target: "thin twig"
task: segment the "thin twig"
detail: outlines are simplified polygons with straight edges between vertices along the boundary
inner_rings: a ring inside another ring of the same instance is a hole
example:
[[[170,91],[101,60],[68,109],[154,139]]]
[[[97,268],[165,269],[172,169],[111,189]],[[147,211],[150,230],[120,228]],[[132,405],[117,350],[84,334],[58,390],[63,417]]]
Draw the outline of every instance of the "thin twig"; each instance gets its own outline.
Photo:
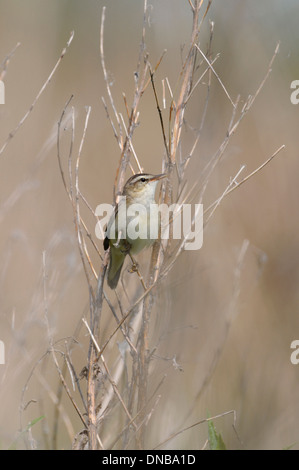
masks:
[[[26,120],[34,108],[37,102],[44,91],[47,87],[56,71],[67,51],[72,41],[74,36],[74,32],[72,32],[68,41],[65,48],[63,49],[59,58],[50,74],[35,98],[28,110],[18,124],[9,134],[6,140],[2,146],[0,150],[0,155],[3,153],[8,144],[15,135]]]
[[[236,189],[246,182],[260,171],[267,165],[277,156],[279,152],[285,148],[285,145],[283,144],[262,164],[252,172],[239,182],[234,181],[234,183],[233,187],[228,188],[222,196],[220,196],[220,199],[223,199],[223,197],[227,196]],[[215,201],[208,207],[204,210],[204,215],[214,208],[219,205],[219,198]]]
[[[195,46],[200,53],[204,59],[207,63],[208,63],[209,69],[210,67],[214,74],[224,91],[229,100],[233,107],[235,107],[235,105],[228,92],[222,81],[217,73],[214,68],[212,64],[207,58],[200,48],[196,43]]]
[[[105,360],[103,354],[100,355],[100,356],[106,372],[108,378],[111,385],[125,412],[127,416],[132,423],[135,428],[137,426],[136,425],[133,421],[132,417],[129,412],[121,396],[117,386],[115,382],[112,378]],[[96,349],[99,355],[101,350],[88,324],[86,320],[83,318],[82,320],[86,327],[88,331],[92,341]]]
[[[48,318],[48,305],[47,298],[46,277],[47,279],[46,272],[46,254],[47,253],[43,252],[43,284],[44,306],[44,310],[46,323],[47,327],[50,346],[50,351],[52,355],[54,363],[58,372],[61,382],[69,398],[77,413],[85,427],[87,427],[85,420],[71,393],[63,375],[57,360],[53,343],[53,338],[52,336]]]
[[[91,282],[84,255],[85,252],[83,240],[83,236],[81,228],[81,220],[79,202],[80,197],[79,184],[79,168],[83,145],[85,140],[86,133],[90,115],[91,107],[88,106],[85,121],[84,128],[80,144],[75,167],[75,199],[73,196],[73,206],[75,223],[78,240],[79,250],[82,263],[89,287],[91,292]],[[88,262],[88,256],[87,259]]]
[[[172,434],[166,439],[153,448],[153,450],[155,450],[164,445],[168,442],[184,432],[195,427],[199,425],[219,418],[230,414],[233,414],[234,417],[233,424],[235,430],[236,416],[236,411],[234,410],[230,410],[208,418],[203,419],[192,424]]]
[[[212,210],[207,219],[205,222],[205,227],[213,215],[215,211],[222,201],[223,199],[229,192],[232,188],[238,185],[237,179],[241,173],[245,168],[245,165],[243,165],[234,177],[235,178],[232,178],[229,184],[221,196],[217,199],[216,203],[213,207]]]
[[[71,201],[72,199],[72,195],[71,197],[70,191],[67,185],[62,165],[60,149],[60,131],[62,123],[63,120],[66,113],[66,111],[70,103],[73,98],[72,94],[69,99],[67,101],[64,107],[60,118],[58,123],[57,142],[57,155],[59,167],[64,187],[70,199]],[[69,153],[69,160],[71,160],[74,138],[74,110],[72,107],[72,134]],[[71,167],[69,167],[69,172],[71,175]],[[71,180],[72,182],[72,177]]]
[[[104,78],[109,99],[115,117],[119,128],[119,133],[118,135],[115,128],[113,124],[114,133],[117,139],[120,146],[121,147],[122,147],[121,136],[121,125],[119,120],[118,113],[115,106],[111,90],[110,83],[110,82],[106,68],[105,60],[104,55],[104,30],[105,16],[106,8],[105,5],[102,9],[101,21],[100,38],[100,52],[101,62]]]
[[[161,127],[163,140],[166,153],[168,162],[170,163],[170,157],[169,150],[166,138],[164,124],[162,114],[157,95],[154,80],[154,75],[151,69],[150,70],[150,76],[153,90],[157,108],[159,116]]]

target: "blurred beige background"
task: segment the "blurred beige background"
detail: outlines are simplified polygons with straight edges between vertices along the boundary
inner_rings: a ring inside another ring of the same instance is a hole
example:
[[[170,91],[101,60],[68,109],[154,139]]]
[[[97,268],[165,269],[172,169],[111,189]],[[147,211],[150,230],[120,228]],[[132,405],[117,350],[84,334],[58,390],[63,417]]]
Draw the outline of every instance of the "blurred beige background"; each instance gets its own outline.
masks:
[[[215,21],[213,54],[221,53],[215,67],[233,100],[240,94],[242,100],[254,93],[264,76],[278,40],[280,49],[270,76],[252,109],[241,124],[211,179],[204,203],[206,207],[222,193],[241,165],[245,164],[244,176],[260,165],[283,143],[287,147],[265,169],[224,200],[205,231],[203,248],[197,252],[184,253],[167,280],[161,285],[158,301],[159,350],[155,359],[157,382],[166,374],[158,407],[151,420],[148,445],[156,445],[172,432],[206,417],[234,409],[237,414],[236,427],[242,443],[236,438],[231,414],[214,421],[228,448],[257,448],[280,449],[299,442],[299,367],[290,363],[290,343],[299,336],[298,174],[298,107],[290,102],[290,83],[299,77],[298,42],[298,1],[214,0],[201,33],[200,44],[204,51],[209,38],[208,21]],[[26,0],[0,0],[0,62],[19,41],[20,45],[10,61],[5,79],[5,105],[0,105],[0,147],[25,114],[53,67],[73,30],[74,40],[51,82],[28,118],[0,157],[0,338],[5,344],[5,365],[0,365],[0,440],[2,448],[8,448],[20,430],[19,411],[22,390],[35,365],[49,347],[45,321],[42,253],[46,251],[47,297],[50,325],[56,340],[72,335],[82,315],[88,313],[88,292],[76,241],[72,210],[61,181],[56,154],[57,123],[66,102],[72,93],[76,115],[75,148],[79,147],[87,104],[92,107],[80,169],[80,189],[94,209],[101,202],[111,202],[119,151],[101,100],[106,94],[99,54],[101,9],[106,4],[105,39],[105,56],[116,104],[125,116],[122,91],[131,103],[142,26],[143,2],[134,0]],[[189,41],[191,14],[187,0],[151,0],[146,38],[151,63],[155,64],[163,50],[167,52],[157,75],[157,90],[161,92],[161,79],[167,77],[175,85],[181,63],[181,46]],[[191,182],[199,178],[201,169],[223,141],[230,119],[232,106],[214,77],[205,129],[188,171]],[[146,171],[160,173],[163,145],[155,103],[151,91],[145,94],[140,109],[140,126],[135,132],[134,147]],[[47,384],[29,385],[25,403],[32,401],[23,415],[22,427],[44,413],[51,424],[50,388],[56,389],[58,382],[56,371],[47,374],[47,364],[43,364]],[[200,449],[205,443],[208,428],[204,424],[184,433],[168,444],[170,448]],[[190,125],[199,126],[203,106],[198,95],[191,108]],[[235,283],[235,271],[244,239],[250,242],[241,269],[239,284]],[[40,423],[31,429],[38,447],[43,448],[47,426]],[[59,449],[71,445],[63,429],[58,438]],[[84,348],[74,359],[79,370],[84,366]],[[76,433],[82,427],[66,403]],[[226,326],[234,302],[234,315],[228,332]],[[202,382],[211,375],[208,384],[198,396]],[[63,139],[65,152],[70,132],[66,131]],[[173,356],[183,370],[173,367]],[[187,140],[186,152],[193,143]],[[17,448],[24,446],[20,438]]]

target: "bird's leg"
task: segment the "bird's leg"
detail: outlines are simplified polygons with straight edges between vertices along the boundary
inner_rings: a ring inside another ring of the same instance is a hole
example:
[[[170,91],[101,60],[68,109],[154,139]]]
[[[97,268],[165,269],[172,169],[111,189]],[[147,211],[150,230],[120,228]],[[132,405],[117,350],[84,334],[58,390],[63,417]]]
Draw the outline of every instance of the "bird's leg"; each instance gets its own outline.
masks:
[[[132,264],[131,269],[130,267],[130,271],[131,273],[135,272],[138,272],[138,267],[139,267],[137,262],[134,259],[130,252],[127,254],[129,254]]]
[[[136,272],[145,291],[146,291],[146,286],[144,282],[143,278],[138,268],[138,263],[135,261],[130,252],[129,251],[129,255],[132,262],[132,265],[129,271],[131,273]]]

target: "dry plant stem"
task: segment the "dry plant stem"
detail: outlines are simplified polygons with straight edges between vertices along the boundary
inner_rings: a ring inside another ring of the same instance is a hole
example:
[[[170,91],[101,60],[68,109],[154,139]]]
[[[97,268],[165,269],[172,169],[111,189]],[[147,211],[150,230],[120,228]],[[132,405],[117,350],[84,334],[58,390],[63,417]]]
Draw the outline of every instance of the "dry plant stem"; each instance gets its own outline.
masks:
[[[58,427],[60,419],[61,410],[61,406],[63,395],[64,385],[60,380],[58,387],[57,393],[56,394],[57,398],[57,402],[55,403],[54,418],[52,437],[51,442],[52,442],[51,449],[56,450],[57,449]],[[81,387],[79,378],[72,363],[69,352],[68,350],[67,354],[63,354],[64,362],[61,371],[64,378],[68,368],[71,378],[72,378],[73,390],[75,390],[75,385],[76,383],[84,408],[86,414],[87,412],[87,408]],[[71,440],[73,439],[74,431],[71,436]]]
[[[115,184],[115,188],[116,188],[114,196],[120,194],[125,183],[125,175],[127,167],[129,163],[129,158],[130,142],[137,124],[137,111],[140,100],[143,93],[144,85],[147,73],[148,67],[147,63],[146,63],[143,70],[139,80],[136,85],[132,107],[128,125],[127,127],[126,136],[123,146],[118,168],[116,173]]]
[[[253,104],[260,92],[268,78],[272,70],[272,66],[277,54],[279,50],[279,42],[276,47],[273,55],[271,59],[267,70],[265,75],[255,93],[253,96],[248,96],[247,100],[244,105],[241,111],[240,115],[234,123],[237,105],[239,101],[239,97],[237,98],[235,106],[233,107],[233,111],[231,121],[225,138],[217,151],[213,156],[204,171],[206,174],[203,184],[202,196],[206,188],[210,177],[220,160],[224,152],[227,147],[231,137],[233,136],[237,129],[239,125],[247,113],[251,108]]]
[[[199,28],[199,14],[203,1],[196,0],[193,9],[192,7],[193,15],[193,24],[189,50],[182,72],[182,84],[180,90],[179,97],[177,101],[176,106],[173,126],[172,129],[172,138],[170,143],[169,141],[170,149],[170,159],[172,164],[174,165],[176,160],[176,154],[179,144],[184,115],[186,100],[190,91],[190,85],[192,80],[194,68],[194,62],[196,54],[194,47],[198,38]]]
[[[265,75],[255,93],[253,96],[249,96],[243,107],[240,115],[234,123],[237,107],[238,102],[239,104],[239,96],[237,99],[233,111],[227,134],[219,149],[208,164],[204,172],[206,175],[203,182],[201,192],[200,201],[202,201],[203,195],[207,187],[210,177],[220,160],[228,144],[230,139],[236,131],[241,121],[249,110],[260,92],[272,70],[272,66],[279,49],[279,44],[278,42]],[[264,168],[281,150],[285,148],[285,144],[278,148],[273,155],[240,182],[235,181],[233,187],[228,187],[223,194],[206,209],[205,208],[204,215],[206,215],[211,209],[214,213],[216,207],[218,207],[221,200]],[[176,260],[181,252],[183,252],[185,240],[179,244],[177,251],[169,265],[165,267],[161,276],[162,278],[166,276],[174,265]],[[212,219],[209,215],[208,220]]]
[[[69,151],[68,162],[69,182],[69,186],[68,186],[64,173],[62,165],[60,150],[60,132],[62,123],[66,113],[66,111],[70,103],[73,98],[73,95],[71,95],[64,108],[58,123],[57,144],[57,154],[59,166],[60,171],[64,187],[69,198],[74,208],[73,186],[72,181],[73,181],[72,172],[72,164],[73,150],[75,129],[75,125],[74,108],[71,108],[71,139]],[[101,259],[103,258],[91,235],[83,219],[79,214],[80,221],[80,225],[82,225],[88,238]],[[81,234],[83,249],[85,255],[88,263],[93,274],[96,279],[97,277],[96,270],[92,264],[87,248],[83,235]],[[88,208],[95,215],[91,208],[86,199],[78,188],[77,199],[80,195],[80,197],[85,204]],[[84,140],[90,112],[91,108],[88,108],[87,113],[84,132],[82,138],[84,142]],[[76,212],[74,209],[74,213]],[[81,143],[82,146],[82,140]]]
[[[189,51],[181,72],[181,82],[182,82],[179,93],[179,97],[174,107],[174,100],[173,98],[170,108],[169,128],[173,129],[169,134],[169,144],[170,160],[171,164],[168,169],[169,178],[166,184],[165,193],[163,202],[169,205],[172,201],[172,191],[170,181],[172,171],[176,161],[176,156],[177,150],[180,144],[181,130],[184,118],[184,114],[187,103],[193,90],[198,84],[198,81],[193,88],[192,86],[196,57],[196,49],[195,47],[199,32],[199,14],[203,1],[196,0],[195,5],[192,4],[193,22]],[[156,247],[154,250],[156,260],[153,261],[153,265],[157,266],[158,258],[162,259],[161,252]],[[171,116],[173,108],[175,111],[175,115],[173,124],[171,128]],[[208,52],[209,54],[211,48],[212,30],[211,32]],[[192,154],[199,139],[199,133],[192,150]],[[205,13],[202,19],[203,20],[207,13],[211,2],[209,2]],[[203,125],[205,114],[204,112],[201,129]],[[179,179],[182,179],[183,174],[179,174]],[[207,96],[206,105],[207,106],[208,97]],[[209,62],[209,68],[212,66]]]
[[[51,443],[52,443],[51,448],[53,450],[57,450],[58,425],[59,421],[59,417],[60,413],[59,406],[61,403],[64,387],[61,381],[60,380],[58,387],[57,394],[56,392],[57,398],[57,403],[54,410],[53,427]],[[66,369],[66,364],[65,361],[62,367],[62,373],[63,377],[65,377]]]
[[[178,100],[175,106],[175,118],[169,138],[169,164],[167,169],[169,177],[167,181],[163,196],[163,202],[170,205],[172,201],[171,174],[176,161],[176,155],[180,142],[181,131],[186,105],[192,91],[192,84],[196,58],[196,51],[194,47],[199,33],[199,13],[203,2],[199,0],[192,4],[193,18],[193,24],[190,42],[190,46],[189,51],[181,72],[182,82]],[[150,270],[150,275],[155,282],[158,278],[160,269],[163,259],[163,250],[167,247],[156,242],[153,249]],[[159,113],[161,115],[160,109],[156,94],[155,93],[156,102]],[[169,109],[172,110],[174,105],[174,98]],[[212,33],[211,31],[209,50],[210,51],[211,45]],[[206,15],[210,5],[209,1],[204,17]],[[191,151],[194,152],[196,143]],[[178,178],[182,178],[182,173]],[[199,138],[198,133],[197,143]],[[162,121],[161,124],[163,130]],[[170,91],[172,97],[172,92]]]
[[[149,352],[149,321],[153,299],[152,295],[147,295],[143,301],[142,316],[142,321],[138,337],[137,348],[137,354],[134,366],[135,366],[137,373],[136,372],[138,390],[137,407],[137,413],[140,413],[138,421],[139,425],[139,431],[136,435],[136,443],[139,449],[143,449],[145,441],[145,430],[142,424],[144,423],[148,398],[147,396],[148,380]]]
[[[163,121],[161,111],[159,106],[152,74],[151,79],[159,114],[163,138],[167,153],[168,158],[167,171],[169,177],[166,183],[165,195],[163,202],[167,204],[171,203],[172,193],[170,182],[171,174],[175,164],[177,151],[180,141],[181,129],[183,122],[186,101],[190,92],[196,56],[196,50],[193,48],[197,40],[199,28],[199,14],[203,1],[196,1],[192,8],[193,16],[193,24],[189,51],[182,72],[182,82],[176,106],[171,139],[167,146]],[[138,359],[133,364],[133,372],[137,380],[138,389],[137,406],[137,413],[140,412],[139,423],[141,423],[139,432],[136,435],[136,446],[141,449],[144,448],[145,438],[145,427],[143,424],[145,421],[146,411],[148,380],[148,370],[150,357],[149,350],[149,321],[154,299],[152,293],[144,298],[142,313],[142,320],[137,343]],[[163,258],[161,244],[158,242],[154,244],[151,260],[148,286],[155,284],[159,276],[159,271]]]
[[[80,253],[88,284],[90,300],[90,311],[92,330],[93,336],[97,332],[99,323],[101,307],[102,307],[102,296],[95,295],[93,290],[91,281],[85,261],[86,253],[82,243],[84,239],[82,233],[80,221],[81,221],[79,203],[79,167],[81,155],[89,119],[91,108],[89,107],[87,112],[84,129],[76,162],[75,173],[75,183],[76,195],[75,202],[73,199],[73,206],[75,214],[75,221]],[[89,444],[91,450],[96,450],[98,441],[97,432],[96,401],[97,367],[96,369],[96,349],[93,341],[91,339],[90,344],[88,362],[87,391],[88,426]],[[101,279],[102,275],[98,277]]]
[[[219,76],[215,70],[210,62],[197,44],[194,45],[208,64],[209,67],[213,72],[224,91],[229,100],[233,107],[235,107],[235,105],[229,94]]]
[[[8,144],[15,135],[20,128],[24,123],[34,108],[37,102],[44,91],[47,87],[61,62],[67,51],[72,41],[74,36],[74,32],[72,32],[68,41],[65,48],[63,49],[59,58],[52,71],[35,98],[28,110],[23,117],[19,122],[15,129],[11,131],[9,135],[6,140],[2,146],[0,150],[0,155],[3,153]]]
[[[101,62],[104,78],[106,85],[107,92],[112,110],[117,123],[118,132],[115,126],[113,120],[110,115],[105,101],[103,97],[102,98],[103,103],[106,111],[107,116],[110,122],[113,129],[114,135],[116,139],[121,150],[123,149],[123,141],[122,128],[119,117],[118,113],[115,106],[113,96],[111,90],[109,77],[106,68],[105,60],[104,55],[104,28],[106,7],[104,6],[102,10],[101,22],[100,39],[100,52]]]
[[[273,153],[265,162],[244,178],[241,181],[237,182],[236,179],[242,169],[243,171],[244,165],[241,169],[237,174],[232,180],[221,196],[208,207],[203,213],[204,216],[210,212],[204,224],[204,229],[206,228],[207,224],[211,219],[214,214],[216,209],[220,206],[220,202],[227,196],[242,185],[243,183],[247,182],[250,178],[254,176],[273,160],[277,156],[279,152],[285,148],[285,145],[283,145]],[[170,257],[171,261],[165,266],[161,272],[160,277],[163,278],[167,276],[174,265],[177,259],[184,249],[184,245],[186,240],[187,235],[178,245],[175,249],[175,252],[172,253]]]
[[[111,375],[106,362],[102,353],[100,357],[102,362],[110,383],[112,387],[114,392],[121,404],[128,418],[135,428],[136,428],[136,424],[134,423],[133,419],[128,410],[123,400],[116,384]],[[83,321],[90,335],[92,341],[98,354],[100,353],[100,348],[88,324],[84,318]]]
[[[87,427],[84,419],[78,406],[73,398],[57,360],[56,353],[54,348],[53,339],[49,323],[48,316],[47,292],[46,287],[46,254],[47,253],[43,252],[43,283],[44,303],[44,307],[45,317],[48,333],[49,342],[50,346],[50,351],[52,355],[54,363],[56,367],[59,374],[60,379],[69,398],[70,398],[71,402],[85,427]]]
[[[33,368],[22,390],[21,398],[20,415],[20,433],[23,429],[22,420],[22,412],[26,410],[30,403],[35,403],[35,400],[30,400],[28,403],[24,404],[24,396],[29,384],[29,383],[33,376],[37,379],[39,384],[47,393],[54,406],[59,409],[60,416],[64,424],[68,434],[70,441],[71,441],[74,435],[74,429],[72,425],[71,421],[63,406],[59,401],[59,397],[55,394],[48,383],[43,376],[37,369],[37,368],[45,358],[50,352],[49,349],[36,363]]]
[[[74,110],[72,108],[72,130],[68,161],[69,179],[69,183],[67,183],[63,172],[60,151],[60,128],[68,106],[72,98],[72,96],[66,104],[58,125],[58,129],[57,152],[60,170],[64,186],[72,204],[74,215],[75,229],[77,234],[79,251],[87,282],[89,291],[90,315],[90,323],[93,335],[97,334],[102,306],[103,292],[103,282],[109,254],[105,253],[98,279],[98,283],[96,293],[92,286],[92,280],[90,276],[88,266],[91,270],[92,274],[96,277],[96,273],[91,261],[87,248],[82,230],[82,226],[87,234],[87,236],[89,232],[80,214],[80,200],[85,201],[81,194],[79,186],[79,166],[86,135],[91,109],[89,106],[87,110],[83,132],[75,165],[75,181],[73,185],[72,165],[74,136],[75,132]],[[89,448],[95,450],[101,443],[97,434],[96,394],[97,380],[97,353],[93,341],[90,341],[88,357],[87,378],[87,404]]]
[[[103,37],[105,13],[105,8],[102,12],[101,33],[101,61],[108,95],[115,118],[118,125],[119,131],[117,129],[109,115],[108,109],[105,103],[106,112],[112,125],[114,134],[121,148],[121,154],[114,185],[114,201],[121,191],[125,181],[125,175],[126,169],[129,163],[129,156],[131,151],[135,152],[132,145],[132,137],[137,123],[138,113],[137,109],[141,98],[149,82],[146,82],[147,73],[149,66],[148,61],[143,59],[145,47],[145,29],[146,21],[147,1],[144,1],[144,15],[143,22],[142,39],[139,51],[139,55],[135,77],[135,91],[131,110],[130,112],[125,100],[128,118],[128,124],[126,128],[121,114],[117,113],[112,96],[106,69],[104,58]],[[138,380],[141,385],[142,380],[137,372],[136,367],[133,372],[133,383]],[[133,397],[135,393],[135,384],[131,388],[129,403],[133,403]],[[131,309],[123,318],[118,325],[117,330],[122,324],[133,309]],[[147,289],[143,281],[143,286],[145,290],[145,297],[150,291]],[[125,140],[121,131],[121,123],[125,131]],[[138,408],[144,409],[143,404],[139,401]],[[135,156],[138,168],[140,172],[141,166]],[[162,56],[155,69],[157,68],[162,59],[163,55]],[[134,353],[135,361],[135,365],[137,355]],[[108,344],[109,340],[105,343]],[[143,354],[140,355],[144,358]]]
[[[87,266],[85,259],[89,260],[89,258],[86,254],[86,247],[84,243],[84,240],[81,227],[81,222],[79,201],[80,197],[79,184],[79,168],[83,145],[85,140],[86,133],[90,115],[91,107],[88,107],[85,122],[83,133],[76,162],[75,169],[75,197],[73,197],[73,206],[75,222],[77,237],[78,235],[78,242],[80,254],[83,266],[87,280],[89,288],[92,294],[92,297],[94,297],[92,289],[92,285]],[[72,185],[71,187],[71,195],[72,193]]]
[[[103,353],[110,342],[111,340],[125,322],[127,320],[134,310],[152,290],[156,285],[156,283],[154,283],[136,300],[124,314],[122,318],[116,327],[110,335],[104,344],[101,348],[99,355]]]
[[[90,317],[92,328],[92,336],[90,342],[88,358],[87,394],[88,422],[89,448],[92,450],[96,450],[99,441],[97,433],[97,406],[96,399],[97,377],[98,372],[97,367],[98,358],[97,353],[97,349],[93,340],[95,334],[97,334],[103,297],[103,287],[104,277],[107,265],[103,263],[99,277],[96,298],[96,302],[90,297]],[[108,254],[106,254],[107,263],[108,261]]]
[[[166,153],[168,162],[169,165],[170,163],[170,157],[169,150],[166,138],[164,124],[161,110],[159,104],[155,86],[154,81],[154,75],[150,68],[150,76],[153,90],[156,103],[160,121],[162,133],[163,140]]]
[[[129,148],[131,152],[132,152],[136,162],[138,169],[138,170],[141,174],[143,172],[143,168],[142,168],[138,158],[135,151],[132,143],[131,138],[128,134],[126,128],[124,119],[121,113],[120,112],[120,116],[126,135],[127,140],[128,138],[129,144]],[[134,175],[134,171],[132,165],[129,160],[128,165],[129,163],[130,167],[132,172]]]
[[[71,201],[72,201],[72,194],[71,194],[66,181],[62,165],[60,147],[60,133],[62,123],[64,118],[66,114],[66,111],[69,105],[73,98],[73,95],[71,95],[64,107],[60,118],[58,123],[57,142],[57,155],[60,172],[62,179],[64,187]],[[69,152],[69,159],[68,157],[69,162],[71,161],[73,148],[74,138],[74,132],[75,128],[74,123],[74,110],[72,107],[72,133]],[[71,167],[69,167],[69,174],[71,174]]]
[[[211,421],[230,414],[233,414],[233,426],[234,430],[237,428],[235,427],[236,421],[236,411],[234,410],[230,410],[214,416],[207,418],[201,420],[176,432],[172,434],[166,439],[153,448],[153,450],[155,450],[164,445],[182,433],[194,427],[207,422]]]
[[[223,193],[217,200],[216,203],[210,213],[205,222],[205,227],[209,221],[212,217],[214,213],[221,203],[223,199],[229,192],[232,187],[235,187],[238,183],[237,184],[237,179],[246,166],[244,165],[243,165],[234,177],[235,178],[232,178],[228,186]]]
[[[97,450],[97,428],[96,405],[96,373],[94,369],[95,359],[95,350],[92,346],[89,356],[89,361],[87,381],[87,396],[88,418],[88,428],[89,446],[90,450]]]
[[[181,166],[176,166],[178,174],[180,184],[183,179],[187,166],[191,160],[191,159],[198,144],[205,122],[207,114],[210,94],[211,82],[211,65],[213,65],[219,57],[219,53],[213,60],[210,59],[212,47],[213,34],[214,30],[214,23],[210,21],[210,34],[209,43],[206,56],[209,60],[210,66],[208,66],[198,79],[195,84],[191,88],[190,92],[186,100],[186,105],[190,98],[197,87],[207,72],[208,72],[208,77],[207,90],[204,108],[202,115],[200,126],[191,150],[189,154],[181,164]],[[208,6],[205,14],[207,13],[209,6]]]
[[[229,186],[222,195],[207,208],[205,209],[204,214],[204,215],[210,211],[213,210],[214,213],[215,209],[215,208],[219,206],[219,202],[226,196],[238,188],[247,181],[254,176],[273,160],[285,147],[284,143],[283,145],[278,148],[265,162],[248,175],[240,181],[239,182],[235,181],[236,177],[234,179],[233,184],[234,182],[233,187],[229,187],[232,185],[230,184]],[[206,225],[211,216],[211,213],[205,223],[205,225]]]
[[[106,112],[112,125],[115,137],[121,150],[121,154],[116,174],[114,186],[114,201],[117,201],[118,194],[120,194],[125,182],[125,173],[128,165],[131,148],[132,137],[137,124],[138,113],[137,109],[145,87],[145,83],[148,67],[147,61],[143,61],[143,70],[141,70],[142,59],[145,48],[145,28],[146,20],[147,0],[144,0],[144,14],[142,36],[137,67],[135,74],[135,88],[133,101],[130,113],[129,114],[129,121],[125,131],[125,137],[123,139],[122,126],[120,118],[115,106],[109,82],[109,78],[107,73],[104,56],[104,47],[103,43],[104,33],[105,11],[105,7],[103,8],[102,12],[100,41],[100,47],[101,61],[107,92],[112,110],[118,126],[118,133],[105,103]]]
[[[176,160],[177,149],[180,143],[181,131],[186,103],[192,91],[192,81],[196,56],[195,57],[194,46],[204,55],[196,44],[198,29],[198,21],[201,2],[196,2],[194,6],[193,15],[193,29],[190,50],[183,68],[182,83],[177,103],[172,131],[172,138],[169,144],[169,153],[170,157],[168,160],[171,166],[168,166],[168,174],[171,175],[172,167]],[[133,366],[138,383],[138,393],[137,410],[144,410],[139,422],[141,422],[140,431],[136,436],[136,444],[139,448],[143,448],[145,439],[143,422],[144,423],[146,404],[149,357],[149,342],[148,329],[150,314],[153,303],[153,298],[151,294],[145,297],[143,304],[142,322],[138,338],[137,348],[138,352],[138,360]],[[245,114],[250,108],[266,80],[270,72],[273,61],[278,51],[277,47],[271,60],[265,77],[262,81],[253,98],[249,98],[246,105],[243,109],[241,116],[237,122],[233,124],[233,119],[228,132],[226,144],[221,146],[219,154],[214,161],[216,164],[225,149],[229,139],[236,130],[239,123]],[[163,257],[162,250],[157,243],[154,247],[151,262],[149,287],[153,281],[158,279],[159,271]],[[234,104],[220,79],[216,73],[210,61],[204,56],[205,60],[208,62],[209,68],[217,78],[233,106],[233,118],[235,116],[238,100]],[[238,185],[236,179],[240,171],[222,196],[222,198],[228,194]],[[165,202],[170,204],[171,200],[170,180],[167,181],[168,188],[165,192]],[[156,93],[155,94],[156,103],[159,113],[163,137],[165,135],[163,123]],[[182,251],[184,243],[179,247],[178,254]],[[153,79],[153,75],[151,74],[153,89],[155,90]],[[222,202],[218,200],[214,209]],[[247,181],[251,175],[248,176],[241,183]],[[272,156],[267,163],[274,157]]]

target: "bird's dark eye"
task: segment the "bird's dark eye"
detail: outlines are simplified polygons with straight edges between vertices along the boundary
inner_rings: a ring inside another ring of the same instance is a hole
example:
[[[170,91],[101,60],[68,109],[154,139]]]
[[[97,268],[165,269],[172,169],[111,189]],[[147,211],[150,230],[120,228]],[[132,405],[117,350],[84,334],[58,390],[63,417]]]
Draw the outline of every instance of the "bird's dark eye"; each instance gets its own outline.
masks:
[[[146,177],[145,179],[144,177],[139,180],[142,182],[146,182]]]

